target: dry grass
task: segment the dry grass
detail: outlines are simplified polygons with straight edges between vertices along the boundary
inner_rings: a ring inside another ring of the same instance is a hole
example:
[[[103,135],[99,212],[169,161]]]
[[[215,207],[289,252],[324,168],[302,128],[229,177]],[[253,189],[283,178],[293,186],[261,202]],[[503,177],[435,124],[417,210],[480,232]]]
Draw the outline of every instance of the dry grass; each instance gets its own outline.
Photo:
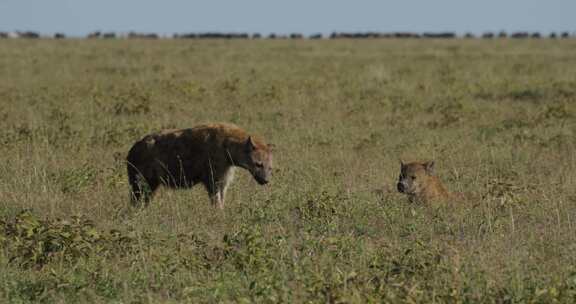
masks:
[[[479,302],[496,303],[576,301],[575,237],[576,197],[576,60],[574,40],[502,40],[220,41],[89,41],[3,40],[0,53],[0,219],[0,301],[5,302],[317,302]],[[202,187],[188,191],[161,191],[148,209],[137,213],[129,207],[124,158],[132,143],[149,132],[171,127],[188,127],[207,121],[231,121],[276,144],[276,170],[270,187],[260,187],[244,172],[240,172],[230,190],[225,212],[213,210]],[[410,204],[394,190],[400,159],[435,159],[438,173],[452,191],[470,192],[478,198],[466,204],[432,208]],[[25,208],[33,213],[19,214]]]

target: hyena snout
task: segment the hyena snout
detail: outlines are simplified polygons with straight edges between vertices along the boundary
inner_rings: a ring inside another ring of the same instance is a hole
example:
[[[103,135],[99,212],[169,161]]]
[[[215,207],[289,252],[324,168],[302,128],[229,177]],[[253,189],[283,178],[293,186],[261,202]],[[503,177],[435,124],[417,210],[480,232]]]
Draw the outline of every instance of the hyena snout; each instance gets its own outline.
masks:
[[[265,185],[269,183],[270,178],[270,174],[268,174],[265,172],[261,172],[258,170],[256,170],[252,172],[252,174],[255,180],[261,185]]]
[[[269,180],[267,180],[263,178],[259,178],[257,177],[256,179],[259,184],[261,185],[265,185],[269,183]]]
[[[405,186],[402,182],[398,182],[397,185],[397,189],[400,193],[404,193],[406,191],[406,187]]]

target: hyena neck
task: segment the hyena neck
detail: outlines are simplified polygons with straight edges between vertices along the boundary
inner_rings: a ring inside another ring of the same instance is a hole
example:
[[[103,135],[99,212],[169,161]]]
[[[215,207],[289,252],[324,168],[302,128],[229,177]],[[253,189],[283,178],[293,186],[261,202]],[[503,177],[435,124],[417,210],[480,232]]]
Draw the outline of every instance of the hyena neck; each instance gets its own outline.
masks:
[[[421,194],[423,200],[428,201],[432,201],[434,200],[447,198],[449,195],[448,191],[446,189],[439,179],[438,177],[434,176],[430,178],[430,182],[427,185],[427,186]]]
[[[235,166],[243,168],[247,168],[247,156],[245,151],[244,142],[239,142],[231,141],[227,143],[225,153],[227,154],[226,157],[231,166]]]

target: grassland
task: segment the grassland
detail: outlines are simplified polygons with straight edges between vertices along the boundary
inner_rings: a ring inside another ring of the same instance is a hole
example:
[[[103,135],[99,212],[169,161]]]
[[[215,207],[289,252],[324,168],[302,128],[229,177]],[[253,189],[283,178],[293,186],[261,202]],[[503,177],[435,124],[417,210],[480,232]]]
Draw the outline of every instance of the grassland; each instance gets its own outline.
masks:
[[[275,302],[298,303],[574,303],[576,296],[576,40],[508,40],[187,41],[1,40],[0,50],[0,302],[21,303],[152,303]],[[209,121],[233,122],[275,144],[275,169],[272,184],[262,188],[244,171],[237,175],[223,213],[212,208],[201,186],[190,191],[160,191],[148,209],[137,212],[130,208],[124,159],[131,144],[146,134],[163,128],[186,127]],[[400,159],[435,159],[437,171],[450,190],[468,192],[476,199],[453,206],[430,207],[412,204],[394,190]]]

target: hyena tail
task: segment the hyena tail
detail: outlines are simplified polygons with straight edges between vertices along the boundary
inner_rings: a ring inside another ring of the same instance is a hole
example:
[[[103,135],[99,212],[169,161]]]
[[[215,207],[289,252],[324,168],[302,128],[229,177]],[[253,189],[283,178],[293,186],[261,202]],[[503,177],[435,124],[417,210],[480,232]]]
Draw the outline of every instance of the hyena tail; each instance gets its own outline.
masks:
[[[137,170],[132,163],[128,162],[127,161],[127,166],[128,178],[130,186],[130,196],[131,204],[133,205],[137,205],[141,198],[142,193],[141,192],[138,186],[138,172]]]
[[[127,171],[128,179],[130,187],[130,201],[133,206],[138,205],[141,199],[142,193],[138,184],[138,179],[139,173],[135,165],[133,152],[131,149],[127,159]]]
[[[132,205],[137,207],[143,202],[147,204],[150,198],[151,194],[151,187],[149,183],[142,173],[139,169],[139,165],[142,161],[139,156],[138,150],[138,143],[133,146],[128,155],[127,160],[127,168],[128,180],[131,188],[130,191],[130,200]]]

